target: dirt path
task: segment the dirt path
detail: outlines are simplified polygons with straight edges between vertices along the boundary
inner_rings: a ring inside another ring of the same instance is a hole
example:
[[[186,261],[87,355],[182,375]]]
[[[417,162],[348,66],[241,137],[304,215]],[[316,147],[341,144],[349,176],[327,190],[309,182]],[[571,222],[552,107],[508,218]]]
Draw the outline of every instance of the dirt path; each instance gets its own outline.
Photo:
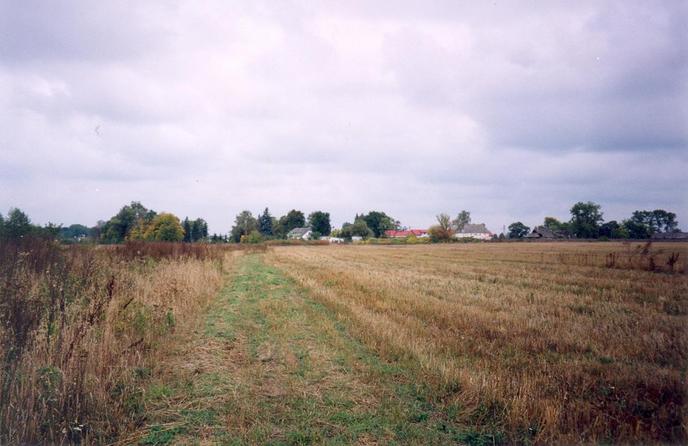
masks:
[[[260,255],[247,255],[239,260],[239,264],[207,314],[203,327],[175,355],[168,374],[149,388],[146,393],[147,423],[144,429],[123,440],[123,444],[163,445],[172,444],[448,444],[462,438],[447,423],[445,414],[434,413],[430,403],[423,399],[420,388],[400,365],[381,362],[376,356],[347,334],[328,309],[308,298],[308,294],[279,271],[264,264]]]

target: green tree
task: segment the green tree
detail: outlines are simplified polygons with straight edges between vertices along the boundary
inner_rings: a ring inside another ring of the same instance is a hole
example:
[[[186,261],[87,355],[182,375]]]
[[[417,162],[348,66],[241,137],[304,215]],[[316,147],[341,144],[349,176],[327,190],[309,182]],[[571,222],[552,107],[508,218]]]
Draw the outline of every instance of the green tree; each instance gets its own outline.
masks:
[[[398,228],[399,223],[385,213],[378,211],[370,211],[367,215],[356,216],[355,222],[359,219],[363,219],[368,227],[373,233],[374,237],[382,237],[386,231]]]
[[[264,236],[269,237],[273,236],[273,219],[269,212],[267,206],[264,211],[258,218],[258,229],[260,233]]]
[[[101,234],[101,238],[104,243],[120,243],[126,239],[133,228],[137,226],[144,227],[150,223],[156,215],[155,211],[149,210],[139,202],[131,202],[131,204],[125,206],[102,227]]]
[[[465,226],[465,225],[470,224],[471,220],[470,211],[462,210],[452,222],[453,229],[457,232],[461,232]]]
[[[263,241],[263,237],[261,233],[256,229],[254,229],[248,234],[242,235],[240,239],[241,243],[256,244],[260,243]]]
[[[322,236],[326,236],[330,234],[331,230],[330,218],[330,214],[325,212],[319,211],[315,211],[309,215],[308,219],[310,227],[313,232],[316,232]]]
[[[362,237],[363,239],[367,239],[374,236],[373,232],[367,225],[366,221],[359,217],[354,224],[348,223],[344,223],[340,232],[340,236],[345,239],[350,240],[354,236]]]
[[[623,221],[622,224],[627,233],[629,238],[634,239],[646,239],[652,235],[648,226],[632,218]]]
[[[188,217],[185,217],[185,218],[182,223],[182,226],[184,230],[184,237],[183,241],[189,243],[187,242],[192,242],[192,224]]]
[[[579,238],[595,238],[599,236],[599,229],[600,225],[603,220],[603,215],[601,211],[601,206],[595,203],[589,201],[587,202],[579,202],[573,205],[570,211],[572,216],[570,223],[570,228],[573,235]]]
[[[600,237],[605,237],[611,239],[618,239],[627,237],[627,232],[622,225],[620,225],[617,221],[613,220],[601,225],[599,231]]]
[[[73,224],[67,227],[60,228],[59,235],[59,239],[65,242],[70,242],[79,241],[90,237],[92,231],[87,227],[80,224]]]
[[[666,211],[661,209],[657,209],[652,211],[638,210],[634,211],[631,217],[624,225],[628,228],[632,238],[647,238],[655,233],[664,232],[671,232],[675,231],[678,225],[675,213]]]
[[[33,231],[33,227],[27,214],[17,208],[11,208],[5,220],[4,219],[3,230],[4,236],[10,238],[19,238],[27,235]]]
[[[512,239],[517,239],[525,237],[529,232],[530,228],[519,221],[513,223],[508,226],[508,237]]]
[[[160,213],[154,217],[150,224],[147,225],[144,234],[144,239],[150,241],[181,242],[184,238],[184,230],[178,217],[170,213]]]
[[[202,218],[198,218],[191,223],[191,241],[196,242],[206,239],[208,236],[208,226],[206,221]]]
[[[244,210],[236,216],[235,223],[230,232],[230,237],[233,241],[237,243],[241,241],[241,237],[249,234],[253,231],[258,229],[258,223],[256,219],[249,210]]]

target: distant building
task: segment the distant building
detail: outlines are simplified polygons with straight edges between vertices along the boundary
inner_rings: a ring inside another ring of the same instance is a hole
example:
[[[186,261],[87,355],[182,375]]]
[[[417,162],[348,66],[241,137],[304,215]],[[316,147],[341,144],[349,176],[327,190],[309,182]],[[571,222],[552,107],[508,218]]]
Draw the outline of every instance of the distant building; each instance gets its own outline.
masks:
[[[654,233],[651,237],[651,239],[656,240],[688,240],[688,232],[683,232],[677,231],[679,232],[672,232]]]
[[[344,243],[345,241],[345,239],[340,237],[327,237],[328,242],[332,244],[337,244]]]
[[[405,238],[410,236],[414,236],[420,238],[429,237],[428,231],[424,229],[411,229],[407,230],[389,230],[385,231],[385,236],[391,238]]]
[[[307,227],[302,227],[304,228],[295,228],[290,231],[287,235],[288,240],[289,239],[299,239],[306,240],[310,239],[312,233],[311,229]]]
[[[531,233],[525,236],[526,239],[554,239],[563,238],[563,236],[553,231],[545,226],[536,226]]]
[[[461,231],[455,233],[454,238],[471,238],[483,240],[489,240],[492,238],[492,234],[486,227],[484,223],[478,224],[466,224]]]

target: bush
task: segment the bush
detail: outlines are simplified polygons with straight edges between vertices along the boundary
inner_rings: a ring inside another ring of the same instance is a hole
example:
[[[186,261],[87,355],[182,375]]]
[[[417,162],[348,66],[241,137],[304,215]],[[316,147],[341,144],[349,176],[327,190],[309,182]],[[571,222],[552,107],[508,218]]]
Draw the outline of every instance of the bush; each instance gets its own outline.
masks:
[[[431,241],[435,243],[441,242],[445,243],[453,241],[453,232],[450,228],[445,228],[439,225],[434,226],[430,227],[428,231]]]
[[[247,235],[242,235],[241,238],[241,243],[256,244],[262,243],[263,241],[263,237],[259,231],[255,230],[253,230]]]

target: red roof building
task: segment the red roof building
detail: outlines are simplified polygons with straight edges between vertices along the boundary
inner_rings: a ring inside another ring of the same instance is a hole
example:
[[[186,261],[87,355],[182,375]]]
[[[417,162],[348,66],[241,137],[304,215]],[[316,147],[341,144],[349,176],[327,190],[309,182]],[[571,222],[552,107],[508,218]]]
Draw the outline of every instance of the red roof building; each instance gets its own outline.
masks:
[[[389,230],[385,231],[385,236],[392,238],[403,238],[411,236],[420,237],[428,237],[428,231],[423,229],[410,229],[408,230]]]

